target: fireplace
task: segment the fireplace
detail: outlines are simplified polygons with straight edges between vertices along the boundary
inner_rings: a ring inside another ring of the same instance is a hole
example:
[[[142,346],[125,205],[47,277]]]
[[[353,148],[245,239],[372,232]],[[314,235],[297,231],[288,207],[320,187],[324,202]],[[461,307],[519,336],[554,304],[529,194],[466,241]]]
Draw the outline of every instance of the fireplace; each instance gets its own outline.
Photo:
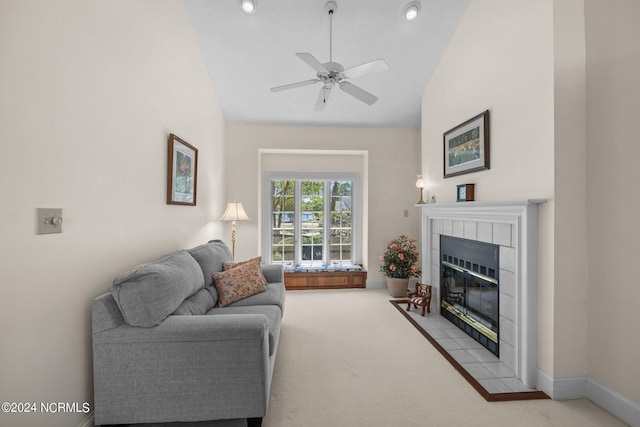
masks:
[[[499,264],[494,278],[487,267],[485,274],[480,267],[483,263],[469,260],[471,267],[467,269],[465,255],[452,256],[452,264],[460,267],[460,258],[465,261],[465,269],[474,272],[474,263],[478,265],[480,274],[499,281],[497,302],[499,307],[497,345],[499,360],[513,370],[515,377],[531,388],[535,388],[537,379],[538,272],[538,206],[546,201],[539,199],[520,201],[449,203],[431,203],[420,205],[422,212],[422,259],[423,279],[433,286],[433,301],[437,301],[431,312],[440,313],[446,311],[441,305],[443,294],[441,264],[441,237],[445,236],[497,245]],[[489,306],[485,305],[484,315],[490,313]],[[465,295],[467,301],[471,301],[471,292]],[[461,292],[457,288],[450,292]],[[448,304],[453,304],[445,299]]]
[[[440,297],[441,315],[446,318],[498,357],[499,354],[499,246],[492,244],[442,235],[440,243]]]

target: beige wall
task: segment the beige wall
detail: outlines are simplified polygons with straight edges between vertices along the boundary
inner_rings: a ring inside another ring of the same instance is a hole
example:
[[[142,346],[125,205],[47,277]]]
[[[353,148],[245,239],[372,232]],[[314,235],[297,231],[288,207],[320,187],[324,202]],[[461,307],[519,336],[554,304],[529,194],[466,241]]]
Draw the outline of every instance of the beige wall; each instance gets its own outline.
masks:
[[[260,187],[260,150],[341,150],[366,152],[367,164],[362,167],[368,177],[362,184],[369,199],[365,201],[364,209],[368,217],[364,222],[364,231],[369,242],[364,249],[369,286],[382,286],[384,278],[378,271],[379,265],[378,254],[383,251],[388,240],[403,232],[419,238],[419,211],[414,206],[419,197],[415,186],[416,176],[420,168],[420,135],[418,129],[391,129],[289,126],[228,125],[226,137],[226,157],[229,164],[242,166],[227,169],[227,193],[230,200],[241,201],[251,220],[239,223],[236,247],[236,258],[245,259],[261,253],[259,224],[260,202],[258,191]],[[296,166],[298,171],[317,170],[314,164],[303,162]],[[344,168],[352,170],[354,162],[347,162],[343,159]],[[404,210],[409,210],[409,217],[404,217]]]
[[[597,381],[640,404],[640,370],[637,365],[640,358],[640,336],[638,332],[637,309],[640,298],[640,287],[633,271],[638,262],[638,239],[640,235],[640,199],[635,195],[639,177],[640,146],[637,135],[637,116],[640,111],[640,28],[637,24],[640,13],[640,3],[633,0],[618,0],[607,2],[586,0],[587,80],[587,164],[589,262],[589,374]]]
[[[0,2],[0,178],[0,289],[0,395],[4,402],[92,402],[90,299],[108,289],[116,273],[175,249],[188,247],[222,235],[223,225],[215,217],[224,205],[223,118],[182,2],[168,0],[108,1],[13,1]],[[166,206],[167,136],[172,131],[199,149],[198,207]],[[86,414],[26,415],[0,413],[0,425],[25,426],[67,426],[81,424]],[[39,207],[63,207],[64,233],[52,235],[35,235],[35,209]]]
[[[553,26],[551,1],[528,1],[472,0],[423,96],[422,110],[422,172],[430,181],[438,202],[456,201],[456,184],[476,183],[476,201],[522,200],[530,198],[547,198],[548,202],[540,206],[539,331],[539,364],[546,372],[553,373],[554,297],[554,188],[553,42],[552,37]],[[443,133],[487,109],[490,110],[490,140],[491,166],[490,170],[443,179]]]
[[[587,303],[587,221],[586,154],[586,108],[584,0],[558,0],[553,2],[554,80],[554,155],[555,159],[554,180],[555,205],[554,220],[554,263],[556,267],[554,277],[554,355],[553,376],[558,377],[568,377],[584,375],[588,372]]]

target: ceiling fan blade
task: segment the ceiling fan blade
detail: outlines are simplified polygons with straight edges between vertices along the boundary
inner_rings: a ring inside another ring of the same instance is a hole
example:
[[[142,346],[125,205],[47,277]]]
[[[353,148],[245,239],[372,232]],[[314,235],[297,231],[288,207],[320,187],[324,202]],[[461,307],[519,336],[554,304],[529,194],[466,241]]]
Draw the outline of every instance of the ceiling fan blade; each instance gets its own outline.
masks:
[[[320,90],[315,106],[314,110],[317,111],[323,111],[325,108],[331,92],[332,87],[323,86]]]
[[[308,80],[290,84],[280,86],[269,89],[273,92],[277,92],[295,88],[309,85],[314,84],[321,81],[318,79],[310,79],[312,80]]]
[[[387,63],[384,59],[379,59],[372,61],[351,67],[348,68],[343,71],[344,76],[348,78],[352,78],[375,72],[384,71],[388,69],[389,67]]]
[[[373,105],[379,98],[361,88],[348,82],[342,82],[339,84],[341,89],[354,97],[359,100],[369,105]]]
[[[329,73],[329,69],[328,71],[325,66],[309,53],[296,53],[296,57],[297,56],[306,63],[319,73]]]

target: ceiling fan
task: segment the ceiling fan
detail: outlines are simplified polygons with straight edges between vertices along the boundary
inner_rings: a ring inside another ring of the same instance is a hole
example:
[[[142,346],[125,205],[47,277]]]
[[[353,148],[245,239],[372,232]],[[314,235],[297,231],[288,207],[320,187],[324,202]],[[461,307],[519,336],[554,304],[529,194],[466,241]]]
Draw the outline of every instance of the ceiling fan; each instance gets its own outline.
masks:
[[[309,53],[297,53],[295,54],[318,73],[316,78],[271,88],[272,93],[319,83],[323,83],[314,108],[315,111],[322,111],[325,107],[332,89],[336,85],[345,92],[359,100],[369,105],[373,105],[378,99],[376,96],[353,84],[347,80],[374,72],[387,70],[389,68],[387,62],[383,59],[379,59],[351,67],[345,69],[341,64],[332,61],[332,18],[337,10],[336,2],[331,2],[326,3],[324,10],[328,14],[330,21],[330,47],[329,62],[322,63]]]

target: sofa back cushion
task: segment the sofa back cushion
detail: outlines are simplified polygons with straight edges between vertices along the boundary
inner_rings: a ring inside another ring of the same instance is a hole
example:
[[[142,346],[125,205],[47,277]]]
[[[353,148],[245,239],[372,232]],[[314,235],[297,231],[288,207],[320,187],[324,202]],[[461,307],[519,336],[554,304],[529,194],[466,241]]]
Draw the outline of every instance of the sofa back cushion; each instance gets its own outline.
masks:
[[[182,304],[184,300],[204,287],[204,278],[198,262],[186,251],[182,250],[164,256],[154,262],[142,266],[120,275],[115,279],[111,288],[111,292],[126,322],[133,326],[151,327],[159,324]]]
[[[217,292],[213,286],[212,286],[201,289],[191,296],[184,300],[180,306],[171,314],[175,315],[203,315],[213,308],[216,302],[218,296]]]
[[[225,243],[220,240],[213,240],[205,244],[187,250],[197,262],[202,270],[205,286],[211,286],[213,283],[213,273],[218,272],[223,270],[223,263],[232,261],[233,259],[231,252]]]

